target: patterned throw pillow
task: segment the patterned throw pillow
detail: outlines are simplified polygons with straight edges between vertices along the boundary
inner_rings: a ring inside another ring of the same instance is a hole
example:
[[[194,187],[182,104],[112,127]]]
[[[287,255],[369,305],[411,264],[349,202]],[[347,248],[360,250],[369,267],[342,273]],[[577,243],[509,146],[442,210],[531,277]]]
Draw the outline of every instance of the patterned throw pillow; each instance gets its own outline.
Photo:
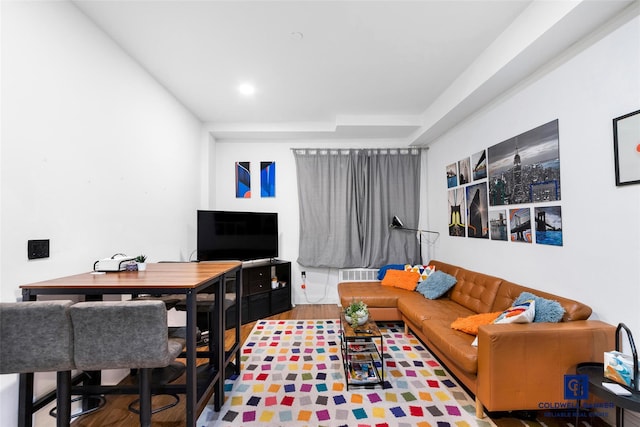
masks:
[[[513,306],[502,312],[494,322],[495,324],[516,323],[532,323],[535,316],[535,300],[530,299]]]
[[[522,302],[514,305],[501,313],[493,323],[495,324],[518,323],[532,323],[535,316],[535,300],[531,299]],[[478,337],[470,344],[477,347],[478,343]]]
[[[435,266],[429,265],[417,265],[413,266],[409,264],[405,264],[407,265],[404,265],[404,270],[407,271],[412,271],[416,272],[420,275],[418,281],[421,281],[426,280],[429,275],[435,271]]]

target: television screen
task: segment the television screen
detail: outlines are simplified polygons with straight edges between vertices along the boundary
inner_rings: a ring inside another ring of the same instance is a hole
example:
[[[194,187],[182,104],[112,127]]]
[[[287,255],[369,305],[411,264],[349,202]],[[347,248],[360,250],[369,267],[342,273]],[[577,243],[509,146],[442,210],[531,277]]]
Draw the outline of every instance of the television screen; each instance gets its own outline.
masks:
[[[236,260],[245,261],[278,257],[278,222],[277,213],[221,211],[212,211],[198,210],[197,227],[197,254],[199,261],[225,260]]]

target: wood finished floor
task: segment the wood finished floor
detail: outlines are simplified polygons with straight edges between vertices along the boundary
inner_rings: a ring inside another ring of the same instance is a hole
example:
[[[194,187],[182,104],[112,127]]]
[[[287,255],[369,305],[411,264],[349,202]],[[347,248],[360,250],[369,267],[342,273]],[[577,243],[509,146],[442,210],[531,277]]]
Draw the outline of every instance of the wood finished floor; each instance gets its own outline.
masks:
[[[138,416],[128,410],[128,404],[137,397],[130,395],[112,395],[106,397],[107,405],[94,413],[77,418],[72,424],[73,427],[139,427]],[[270,319],[283,320],[294,319],[323,319],[338,318],[340,314],[339,306],[333,304],[326,305],[299,305],[288,311],[267,318]],[[185,427],[185,398],[182,394],[180,403],[173,408],[152,415],[152,427]],[[243,344],[254,327],[256,322],[251,322],[241,326],[241,341]],[[153,407],[158,407],[169,403],[172,399],[165,396],[153,396]],[[225,335],[225,345],[228,349],[232,345],[235,335],[235,329],[229,329]],[[130,381],[129,378],[123,381]]]

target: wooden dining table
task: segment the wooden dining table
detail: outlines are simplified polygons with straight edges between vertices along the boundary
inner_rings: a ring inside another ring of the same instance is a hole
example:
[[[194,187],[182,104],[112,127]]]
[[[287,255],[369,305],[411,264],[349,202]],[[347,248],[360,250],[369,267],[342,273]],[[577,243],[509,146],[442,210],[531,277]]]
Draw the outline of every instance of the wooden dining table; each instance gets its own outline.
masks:
[[[150,263],[145,271],[90,272],[29,284],[21,285],[23,301],[37,300],[39,296],[84,296],[85,300],[101,300],[108,295],[132,296],[149,295],[184,295],[186,306],[186,346],[184,351],[186,379],[184,384],[166,385],[162,391],[186,394],[186,427],[195,426],[197,418],[209,399],[214,395],[214,409],[219,410],[224,400],[225,369],[233,360],[240,361],[240,328],[236,328],[236,342],[225,350],[225,328],[224,301],[230,287],[235,288],[237,305],[242,302],[242,263],[238,261],[184,262]],[[20,374],[19,397],[19,427],[31,427],[34,413],[55,399],[55,392],[34,400],[34,374]],[[197,297],[198,293],[212,293],[216,296],[211,303],[210,316],[209,346],[207,350],[198,350],[197,345]],[[88,395],[97,392],[107,392],[116,386],[100,386],[100,374],[91,376],[93,381],[85,379],[79,389],[81,394]],[[235,324],[241,325],[242,308],[237,306]],[[197,365],[197,358],[209,360],[204,369]],[[239,362],[234,367],[239,374]]]

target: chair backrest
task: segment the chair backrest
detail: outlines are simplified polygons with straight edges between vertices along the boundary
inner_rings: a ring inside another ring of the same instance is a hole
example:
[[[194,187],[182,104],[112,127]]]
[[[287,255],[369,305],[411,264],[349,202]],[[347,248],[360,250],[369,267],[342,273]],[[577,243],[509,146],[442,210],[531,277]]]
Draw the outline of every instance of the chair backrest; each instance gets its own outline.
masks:
[[[54,301],[35,301],[8,303],[0,303],[0,374],[57,371],[67,371],[74,369],[73,358],[73,339],[72,328],[69,311],[73,303],[68,300],[58,300]]]
[[[167,366],[176,356],[169,351],[167,317],[165,305],[160,301],[127,301],[105,302],[84,302],[73,305],[70,310],[73,324],[75,349],[74,354],[75,363],[78,369],[91,370],[126,368],[151,368]]]

